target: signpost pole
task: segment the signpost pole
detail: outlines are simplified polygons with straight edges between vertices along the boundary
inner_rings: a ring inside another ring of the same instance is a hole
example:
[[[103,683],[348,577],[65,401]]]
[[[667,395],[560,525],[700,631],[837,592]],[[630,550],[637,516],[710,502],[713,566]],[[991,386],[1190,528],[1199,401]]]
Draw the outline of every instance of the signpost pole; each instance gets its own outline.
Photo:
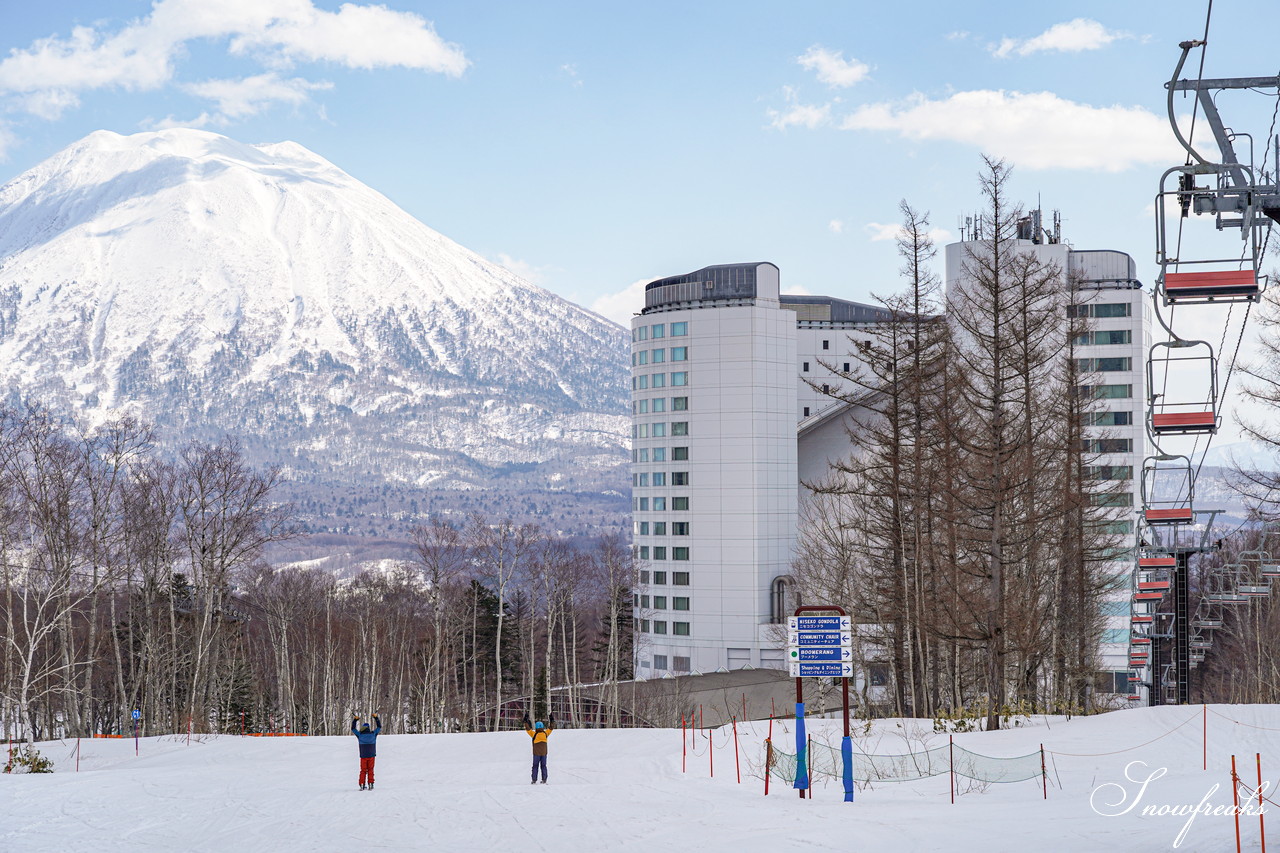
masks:
[[[737,783],[741,784],[739,749],[736,725],[736,716],[732,721],[733,734],[735,751],[735,766],[737,777]]]
[[[797,765],[795,786],[803,799],[807,790],[812,798],[808,744],[805,732],[802,679],[806,677],[840,678],[843,700],[842,778],[846,802],[854,802],[852,749],[848,679],[853,675],[852,652],[852,620],[841,607],[816,605],[798,607],[789,621],[789,636],[788,653],[791,675],[796,678],[796,702],[797,730],[796,735]],[[833,612],[839,615],[805,616],[801,614]]]
[[[135,740],[135,757],[139,755],[138,723],[140,716],[140,710],[134,709],[132,712],[132,717]]]

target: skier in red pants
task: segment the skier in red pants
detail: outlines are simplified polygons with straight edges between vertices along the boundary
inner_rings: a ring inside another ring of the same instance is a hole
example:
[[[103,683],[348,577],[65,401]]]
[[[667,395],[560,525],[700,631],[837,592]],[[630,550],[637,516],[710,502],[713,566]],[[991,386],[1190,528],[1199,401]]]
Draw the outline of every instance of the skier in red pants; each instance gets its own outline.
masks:
[[[374,766],[376,754],[376,739],[381,729],[380,717],[375,713],[373,717],[375,728],[371,729],[368,723],[361,724],[357,731],[358,716],[352,716],[351,731],[357,737],[359,744],[360,767],[359,786],[360,790],[372,790],[374,786]]]

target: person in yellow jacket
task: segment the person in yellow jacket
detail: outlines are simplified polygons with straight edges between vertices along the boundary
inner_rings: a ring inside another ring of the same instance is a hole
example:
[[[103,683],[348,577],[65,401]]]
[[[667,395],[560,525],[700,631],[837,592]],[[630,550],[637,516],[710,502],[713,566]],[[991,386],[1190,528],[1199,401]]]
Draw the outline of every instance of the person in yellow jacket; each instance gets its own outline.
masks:
[[[539,769],[541,770],[541,781],[544,785],[547,781],[547,769],[548,739],[554,728],[554,715],[549,715],[547,726],[541,721],[531,724],[529,717],[525,715],[523,722],[526,732],[532,738],[533,762],[532,767],[531,784],[537,784]]]

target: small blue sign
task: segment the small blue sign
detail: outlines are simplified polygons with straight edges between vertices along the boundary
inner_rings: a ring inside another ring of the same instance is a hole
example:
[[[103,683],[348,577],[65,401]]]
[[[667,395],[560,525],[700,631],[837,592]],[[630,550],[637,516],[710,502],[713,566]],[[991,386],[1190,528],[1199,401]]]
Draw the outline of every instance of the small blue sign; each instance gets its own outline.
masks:
[[[852,654],[849,649],[838,647],[800,647],[791,650],[789,659],[795,661],[840,661],[852,659]]]
[[[132,720],[136,720],[140,719],[140,711],[136,709],[132,711]]]
[[[791,644],[801,646],[852,646],[852,636],[849,632],[829,631],[810,631],[808,632],[798,632],[791,635]]]
[[[853,677],[853,667],[851,662],[800,662],[792,661],[789,665],[791,677]]]
[[[807,631],[812,630],[829,630],[834,631],[849,630],[851,626],[851,618],[847,616],[801,616],[789,618],[789,627],[793,630]]]

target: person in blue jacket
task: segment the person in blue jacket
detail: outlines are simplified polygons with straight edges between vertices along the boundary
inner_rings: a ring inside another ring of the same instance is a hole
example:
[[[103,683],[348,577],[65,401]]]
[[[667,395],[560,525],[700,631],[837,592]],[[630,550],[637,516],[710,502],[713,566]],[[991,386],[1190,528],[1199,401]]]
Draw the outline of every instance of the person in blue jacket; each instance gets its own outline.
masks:
[[[358,738],[360,762],[359,785],[360,790],[372,790],[374,786],[374,766],[376,754],[376,739],[381,729],[380,717],[375,713],[372,718],[375,726],[372,730],[367,722],[360,725],[357,731],[358,716],[352,716],[351,731]]]

